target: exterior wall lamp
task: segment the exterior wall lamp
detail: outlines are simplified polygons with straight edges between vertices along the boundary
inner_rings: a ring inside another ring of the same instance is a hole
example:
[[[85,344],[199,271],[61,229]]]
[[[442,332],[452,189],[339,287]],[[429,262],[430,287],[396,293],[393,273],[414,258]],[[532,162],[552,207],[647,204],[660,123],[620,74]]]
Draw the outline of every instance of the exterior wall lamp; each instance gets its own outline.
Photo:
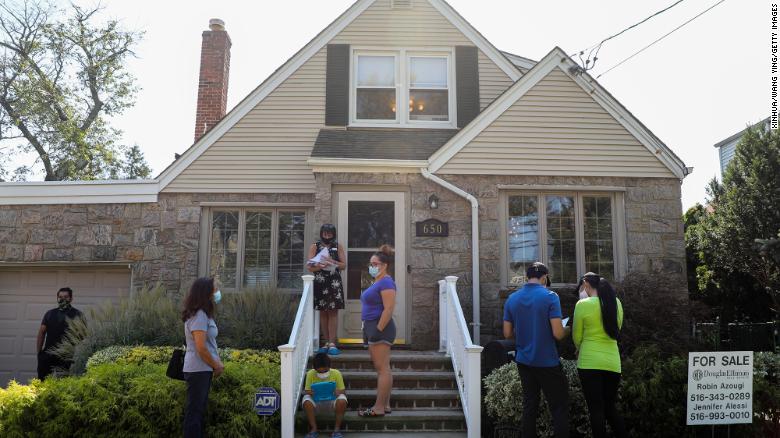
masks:
[[[437,209],[439,205],[439,198],[434,194],[432,194],[429,198],[428,200],[430,208],[433,209]]]

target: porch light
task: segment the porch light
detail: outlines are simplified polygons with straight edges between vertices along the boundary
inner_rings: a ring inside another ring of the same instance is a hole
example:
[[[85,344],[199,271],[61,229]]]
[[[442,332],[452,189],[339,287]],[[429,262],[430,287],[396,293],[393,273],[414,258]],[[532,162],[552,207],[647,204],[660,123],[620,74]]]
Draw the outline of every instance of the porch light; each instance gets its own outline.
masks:
[[[429,198],[429,204],[431,209],[437,209],[439,205],[439,198],[434,194],[432,194]]]

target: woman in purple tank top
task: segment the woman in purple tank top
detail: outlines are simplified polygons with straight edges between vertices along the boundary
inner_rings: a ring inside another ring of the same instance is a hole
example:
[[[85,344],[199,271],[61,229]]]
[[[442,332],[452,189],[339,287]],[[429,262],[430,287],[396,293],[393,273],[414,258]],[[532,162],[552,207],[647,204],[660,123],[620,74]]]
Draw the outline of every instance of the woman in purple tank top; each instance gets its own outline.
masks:
[[[384,245],[370,258],[369,273],[375,280],[373,284],[362,292],[361,296],[364,344],[368,346],[369,352],[377,374],[377,396],[374,406],[359,412],[359,416],[382,416],[391,413],[390,404],[390,397],[393,380],[390,364],[390,351],[396,336],[396,327],[392,317],[396,299],[396,286],[393,280],[388,274],[388,269],[393,259],[394,251],[390,245]]]

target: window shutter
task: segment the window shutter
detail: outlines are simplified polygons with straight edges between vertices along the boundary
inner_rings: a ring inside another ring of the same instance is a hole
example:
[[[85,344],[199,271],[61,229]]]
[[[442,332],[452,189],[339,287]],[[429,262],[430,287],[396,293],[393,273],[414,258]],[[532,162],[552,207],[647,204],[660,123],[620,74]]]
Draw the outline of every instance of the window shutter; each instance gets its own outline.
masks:
[[[474,119],[480,112],[479,80],[478,57],[478,49],[473,46],[456,46],[456,77],[457,111],[458,127],[464,127]]]
[[[328,44],[327,49],[326,100],[326,109],[325,124],[328,126],[344,126],[348,125],[349,105],[350,46],[343,44]]]

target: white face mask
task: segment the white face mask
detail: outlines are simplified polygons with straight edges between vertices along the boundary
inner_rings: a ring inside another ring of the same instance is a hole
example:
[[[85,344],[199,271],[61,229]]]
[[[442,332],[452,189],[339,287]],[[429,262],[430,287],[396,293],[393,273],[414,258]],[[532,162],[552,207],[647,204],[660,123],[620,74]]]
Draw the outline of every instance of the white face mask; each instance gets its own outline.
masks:
[[[582,299],[587,299],[589,296],[585,289],[583,288],[579,293],[579,298]]]
[[[329,371],[325,373],[317,373],[317,377],[322,380],[326,379],[329,377],[330,371]]]

